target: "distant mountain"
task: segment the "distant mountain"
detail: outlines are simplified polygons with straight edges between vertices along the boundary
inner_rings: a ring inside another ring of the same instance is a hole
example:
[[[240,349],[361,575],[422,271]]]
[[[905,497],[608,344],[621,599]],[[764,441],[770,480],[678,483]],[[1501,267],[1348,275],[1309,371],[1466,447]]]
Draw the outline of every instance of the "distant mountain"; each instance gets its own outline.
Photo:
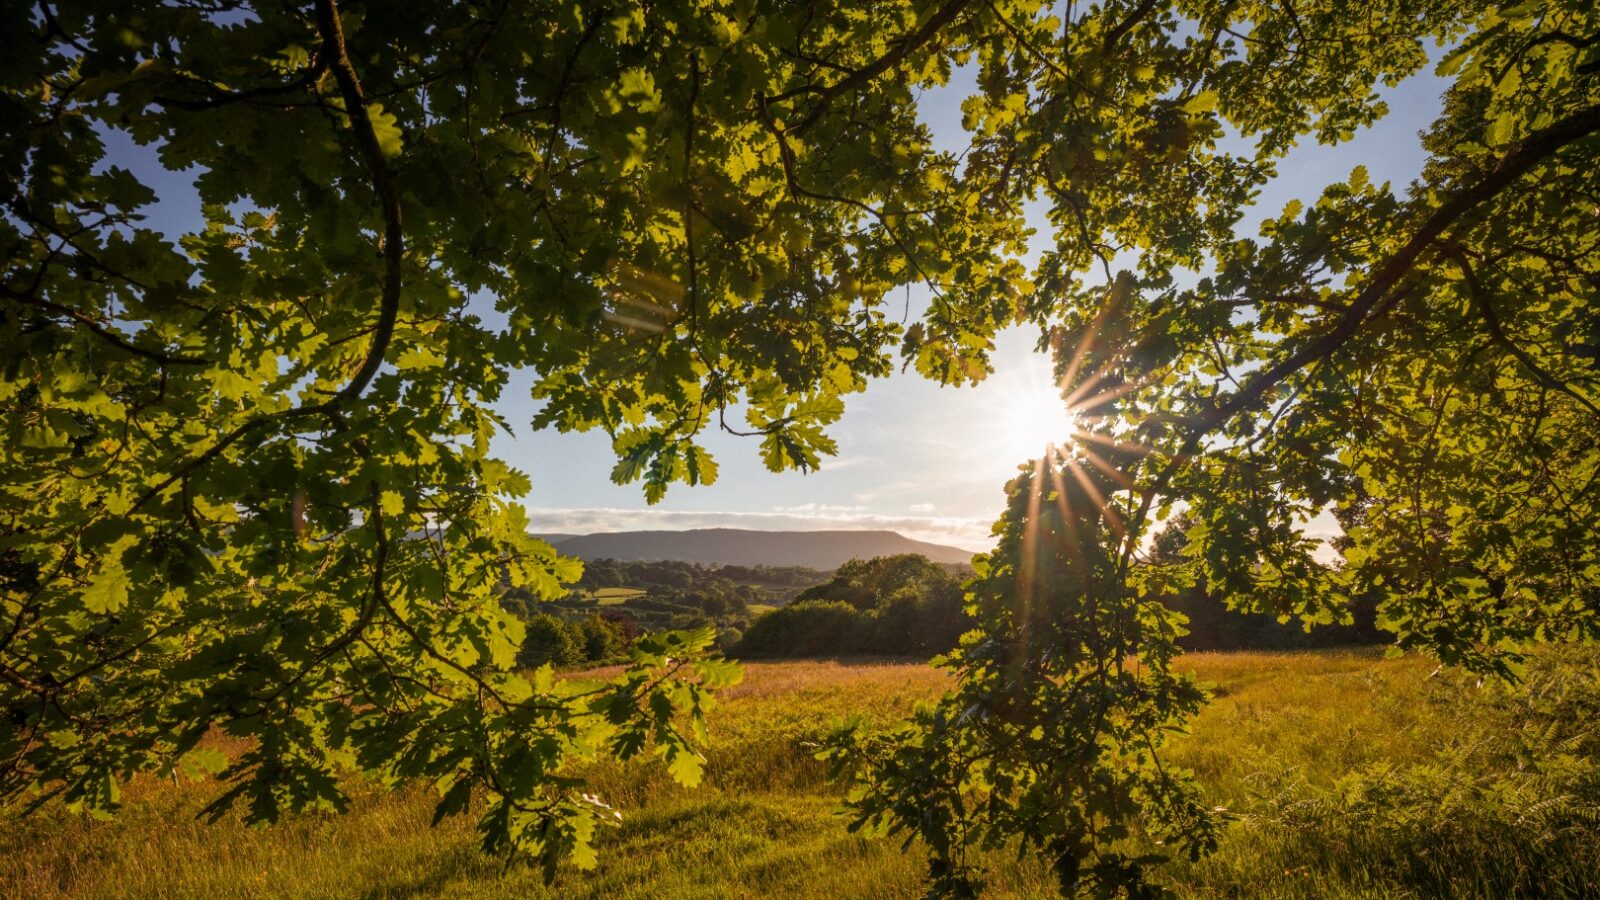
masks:
[[[544,535],[563,552],[585,559],[648,560],[675,560],[704,564],[799,566],[829,571],[851,559],[910,553],[920,554],[937,563],[968,563],[973,553],[955,547],[914,540],[887,530],[771,531],[725,528],[711,528],[676,531],[653,530],[589,534],[556,540],[557,535]]]
[[[573,538],[583,536],[573,533],[533,533],[533,537],[543,540],[552,545],[558,545],[565,541]]]

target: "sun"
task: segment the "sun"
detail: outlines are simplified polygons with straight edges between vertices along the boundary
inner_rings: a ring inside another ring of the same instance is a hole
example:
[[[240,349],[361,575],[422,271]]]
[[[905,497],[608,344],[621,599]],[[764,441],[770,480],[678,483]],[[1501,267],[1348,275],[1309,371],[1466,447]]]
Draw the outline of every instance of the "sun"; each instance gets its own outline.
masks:
[[[1044,456],[1047,447],[1063,448],[1074,444],[1082,423],[1054,387],[1050,379],[1029,380],[1008,392],[1002,401],[1003,407],[996,423],[995,451],[1009,458],[1009,463],[1019,463]]]

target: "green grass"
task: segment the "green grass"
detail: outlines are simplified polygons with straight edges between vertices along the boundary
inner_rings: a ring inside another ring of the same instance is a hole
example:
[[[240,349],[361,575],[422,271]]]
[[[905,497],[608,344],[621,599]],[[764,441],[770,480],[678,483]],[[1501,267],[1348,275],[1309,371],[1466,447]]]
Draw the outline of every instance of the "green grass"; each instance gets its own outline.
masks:
[[[605,898],[774,897],[919,897],[923,862],[917,848],[902,854],[897,841],[867,841],[848,834],[836,809],[838,791],[803,745],[847,714],[888,722],[945,687],[943,674],[909,664],[795,661],[749,664],[747,679],[714,710],[706,785],[692,791],[671,784],[658,764],[602,765],[590,773],[597,790],[626,811],[626,823],[603,838],[601,866],[593,873],[566,872],[547,890],[533,869],[480,856],[467,818],[428,828],[433,796],[427,788],[359,789],[347,816],[304,816],[270,828],[248,828],[232,817],[207,827],[194,818],[216,787],[140,779],[126,789],[127,806],[117,819],[101,823],[49,807],[28,821],[0,820],[0,897],[540,897]],[[1448,675],[1431,678],[1432,664],[1416,658],[1385,660],[1370,652],[1192,655],[1184,663],[1217,689],[1217,697],[1171,756],[1200,775],[1212,801],[1235,814],[1218,853],[1198,863],[1177,863],[1162,875],[1182,897],[1595,895],[1600,892],[1600,816],[1588,831],[1576,812],[1553,825],[1528,819],[1531,797],[1515,796],[1515,767],[1496,748],[1495,735],[1526,733],[1534,701]],[[1008,853],[990,859],[993,897],[1050,897],[1044,866]],[[1592,741],[1539,759],[1546,787],[1568,766],[1568,787],[1594,775]],[[1579,705],[1554,714],[1590,720],[1593,658],[1543,686],[1562,685]],[[1390,809],[1371,803],[1375,784],[1392,788],[1402,773],[1407,801]]]
[[[588,599],[595,600],[598,604],[603,606],[620,605],[631,599],[645,595],[645,591],[633,588],[613,587],[607,587],[581,593]]]
[[[751,617],[754,618],[777,609],[778,605],[766,604],[748,604],[748,609]]]

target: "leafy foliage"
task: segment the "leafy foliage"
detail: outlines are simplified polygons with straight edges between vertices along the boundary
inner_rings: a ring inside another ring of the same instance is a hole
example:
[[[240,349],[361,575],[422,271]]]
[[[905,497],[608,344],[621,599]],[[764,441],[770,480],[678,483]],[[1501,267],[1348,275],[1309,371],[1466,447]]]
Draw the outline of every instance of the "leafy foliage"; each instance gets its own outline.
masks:
[[[629,621],[615,613],[593,613],[572,621],[550,613],[538,612],[525,619],[525,636],[517,656],[518,664],[530,668],[538,668],[548,664],[557,669],[567,669],[625,661],[637,634],[629,634]]]
[[[961,587],[949,570],[915,553],[846,562],[830,580],[803,590],[792,603],[771,611],[752,622],[736,649],[739,656],[753,658],[865,654],[930,656],[953,649],[962,633],[973,623],[963,613]]]
[[[1154,890],[1122,841],[1143,820],[1173,849],[1204,852],[1216,831],[1186,780],[1158,762],[1159,738],[1193,712],[1200,695],[1168,672],[1181,621],[1165,611],[1171,600],[1200,585],[1234,609],[1319,625],[1351,622],[1351,602],[1376,600],[1378,624],[1399,642],[1478,672],[1514,677],[1531,643],[1600,637],[1599,367],[1593,339],[1600,256],[1592,210],[1600,145],[1600,19],[1591,3],[1521,4],[1500,9],[1424,1],[1369,4],[1108,3],[1059,19],[1049,9],[1003,21],[1016,53],[979,59],[980,94],[965,105],[978,159],[1003,160],[1008,176],[1049,197],[1056,241],[1037,269],[1027,312],[1047,328],[1065,401],[1085,423],[1077,446],[1054,451],[1014,483],[998,549],[969,587],[980,634],[950,660],[962,687],[896,733],[842,732],[828,753],[855,767],[858,824],[918,836],[934,851],[933,893],[962,895],[978,889],[966,853],[1015,838],[1055,859],[1063,893],[1143,895]],[[1253,240],[1232,233],[1242,210],[1296,138],[1341,141],[1386,111],[1372,88],[1407,77],[1428,63],[1427,43],[1455,45],[1438,68],[1452,78],[1441,117],[1424,136],[1429,165],[1404,194],[1357,169],[1308,208],[1293,202]],[[1145,558],[1155,524],[1181,504],[1191,518],[1179,560]],[[1344,526],[1334,563],[1301,526],[1330,508]],[[1098,264],[1103,284],[1083,278]]]
[[[798,600],[819,599],[841,600],[859,609],[865,609],[880,605],[887,597],[906,591],[928,596],[938,595],[938,602],[949,602],[949,595],[959,594],[959,585],[951,569],[934,563],[919,554],[898,554],[890,556],[848,560],[826,581],[808,588],[796,596]]]
[[[757,619],[743,635],[737,650],[737,656],[751,658],[778,657],[831,657],[853,652],[859,639],[861,619],[856,609],[843,601],[810,599],[800,600],[769,612]]]
[[[1377,627],[1377,596],[1373,591],[1351,596],[1348,605],[1351,621],[1345,624],[1322,624],[1313,626],[1268,612],[1232,609],[1199,577],[1195,584],[1179,588],[1161,601],[1182,616],[1185,631],[1176,642],[1184,651],[1290,650],[1353,645],[1377,645],[1393,639]],[[1156,565],[1181,564],[1188,541],[1187,532],[1195,523],[1187,513],[1173,516],[1152,539],[1147,562]]]
[[[611,587],[648,589],[653,587],[683,589],[734,594],[749,602],[788,599],[797,591],[828,579],[827,572],[796,566],[790,567],[727,565],[708,566],[676,560],[623,561],[609,559],[596,559],[585,562],[583,574],[574,587],[590,590]]]
[[[852,725],[833,735],[822,752],[842,769],[854,769],[859,782],[850,797],[857,829],[918,837],[930,848],[933,893],[977,897],[983,882],[971,858],[1017,841],[1049,859],[1063,894],[1089,888],[1104,893],[1142,890],[1142,867],[1153,860],[1112,848],[1131,836],[1128,823],[1141,813],[1149,817],[1157,834],[1193,857],[1215,846],[1218,823],[1201,804],[1195,786],[1156,756],[1163,739],[1198,709],[1205,695],[1192,679],[1173,672],[1178,617],[1160,603],[1142,603],[1108,589],[1124,579],[1100,504],[1105,484],[1072,480],[1061,464],[1025,474],[1013,482],[997,550],[976,559],[968,607],[979,625],[943,663],[959,676],[959,687],[897,730],[872,734]]]
[[[256,744],[223,773],[255,818],[344,805],[335,769],[438,782],[446,815],[485,791],[484,846],[589,864],[594,826],[612,814],[566,774],[591,755],[659,752],[684,783],[698,780],[699,757],[679,727],[732,672],[707,658],[709,630],[640,640],[629,672],[594,692],[514,668],[523,628],[499,603],[501,582],[554,598],[580,569],[525,532],[527,476],[488,456],[495,402],[516,370],[534,373],[539,425],[611,434],[618,482],[641,482],[647,497],[718,476],[696,435],[711,426],[754,435],[770,468],[815,468],[849,393],[903,363],[947,383],[982,378],[995,329],[1028,319],[1056,350],[1065,398],[1085,414],[1083,445],[1021,477],[972,601],[983,631],[951,658],[963,684],[950,699],[868,753],[862,821],[919,834],[936,852],[935,889],[970,890],[965,845],[1017,836],[1053,855],[1065,889],[1141,892],[1143,862],[1112,847],[1142,811],[1187,852],[1207,847],[1213,826],[1155,748],[1200,699],[1167,665],[1179,626],[1160,600],[1202,582],[1233,606],[1317,624],[1346,620],[1349,595],[1371,595],[1398,642],[1485,673],[1515,674],[1528,643],[1600,634],[1597,247],[1600,13],[1586,0],[1494,6],[1436,1],[1117,0],[1066,9],[1033,0],[590,5],[435,2],[360,6],[75,0],[0,10],[0,246],[0,614],[0,795],[32,792],[106,812],[130,773],[177,767],[212,723]],[[1450,85],[1421,179],[1402,192],[1357,170],[1307,208],[1294,203],[1252,240],[1233,233],[1242,210],[1296,140],[1340,141],[1386,112],[1374,89],[1422,70],[1433,42]],[[157,192],[108,150],[134,143],[199,188],[201,221],[171,237],[144,218]],[[970,65],[979,88],[962,106],[972,145],[960,155],[935,149],[914,98]],[[1134,565],[1155,518],[1180,501],[1194,517],[1181,563]],[[1329,565],[1297,525],[1332,505],[1344,524],[1341,566]],[[1031,273],[1023,266],[1024,202],[1046,199],[1052,242]],[[933,289],[927,313],[905,326],[884,312],[891,292],[916,282]]]

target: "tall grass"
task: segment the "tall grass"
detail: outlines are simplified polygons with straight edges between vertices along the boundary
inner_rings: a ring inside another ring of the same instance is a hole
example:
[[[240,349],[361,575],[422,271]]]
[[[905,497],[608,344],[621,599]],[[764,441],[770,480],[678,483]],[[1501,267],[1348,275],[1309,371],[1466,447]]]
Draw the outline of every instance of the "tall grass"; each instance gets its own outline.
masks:
[[[1521,685],[1480,684],[1461,674],[1382,667],[1303,678],[1271,678],[1279,692],[1266,707],[1225,691],[1177,753],[1201,774],[1216,797],[1239,816],[1217,854],[1195,865],[1174,867],[1166,874],[1181,897],[1600,897],[1600,654],[1593,648],[1550,648],[1534,659]]]
[[[946,687],[944,674],[911,664],[799,661],[750,664],[747,677],[714,712],[706,785],[692,792],[673,785],[657,764],[602,765],[585,774],[626,812],[625,824],[605,836],[600,868],[592,873],[566,872],[547,890],[534,869],[479,855],[470,819],[428,827],[434,797],[427,787],[358,789],[349,815],[304,816],[271,828],[248,828],[232,817],[209,827],[194,819],[217,787],[142,779],[127,787],[127,809],[114,821],[90,821],[53,806],[28,820],[0,822],[0,896],[9,897],[730,897],[916,897],[922,890],[920,852],[849,835],[836,811],[838,790],[805,745],[847,715],[888,722]],[[1185,662],[1218,696],[1173,751],[1174,761],[1197,771],[1213,800],[1234,815],[1219,853],[1198,863],[1173,865],[1162,875],[1179,895],[1194,897],[1594,896],[1600,893],[1599,749],[1592,731],[1600,718],[1600,669],[1595,655],[1567,651],[1542,657],[1520,689],[1480,686],[1414,659],[1385,660],[1372,653],[1199,654]],[[994,897],[1049,897],[1049,875],[1037,861],[998,855],[990,861]]]

